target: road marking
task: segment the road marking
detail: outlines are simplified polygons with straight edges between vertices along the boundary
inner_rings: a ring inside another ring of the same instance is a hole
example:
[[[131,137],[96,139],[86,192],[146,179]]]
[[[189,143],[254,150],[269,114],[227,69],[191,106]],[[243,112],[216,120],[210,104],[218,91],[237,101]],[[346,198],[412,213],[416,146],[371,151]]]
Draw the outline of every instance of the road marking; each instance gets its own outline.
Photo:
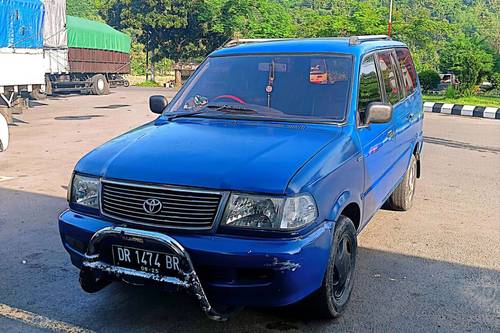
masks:
[[[11,307],[7,305],[0,303],[0,315],[10,319],[19,321],[25,324],[38,328],[51,330],[55,332],[72,333],[95,333],[93,331],[76,326],[63,322],[55,320],[52,320],[48,318],[34,313],[19,309]]]
[[[4,181],[8,181],[9,180],[14,179],[14,177],[0,176],[0,182]]]

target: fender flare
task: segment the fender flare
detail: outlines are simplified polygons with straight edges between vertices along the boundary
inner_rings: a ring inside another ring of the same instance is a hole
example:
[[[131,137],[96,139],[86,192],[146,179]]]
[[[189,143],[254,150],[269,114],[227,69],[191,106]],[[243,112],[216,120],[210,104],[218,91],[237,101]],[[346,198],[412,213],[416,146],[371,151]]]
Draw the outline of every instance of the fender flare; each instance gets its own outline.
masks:
[[[333,221],[337,221],[341,213],[349,204],[353,203],[357,204],[360,209],[360,222],[361,224],[362,210],[362,205],[360,201],[355,198],[351,191],[346,190],[342,192],[333,205],[327,217],[328,220]]]

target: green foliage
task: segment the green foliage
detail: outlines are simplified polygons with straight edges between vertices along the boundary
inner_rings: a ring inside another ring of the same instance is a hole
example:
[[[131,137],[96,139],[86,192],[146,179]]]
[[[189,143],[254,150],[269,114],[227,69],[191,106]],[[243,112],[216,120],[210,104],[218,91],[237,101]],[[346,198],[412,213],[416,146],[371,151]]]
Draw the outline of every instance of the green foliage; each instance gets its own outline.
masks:
[[[148,80],[149,81],[145,81],[135,84],[135,86],[144,87],[159,87],[160,85],[160,84],[154,81]]]
[[[421,86],[424,91],[429,91],[437,88],[437,87],[440,82],[440,77],[438,73],[434,70],[424,70],[419,73],[419,78]]]
[[[492,107],[496,107],[500,108],[500,99],[499,95],[493,96],[478,95],[472,96],[468,96],[466,97],[462,96],[454,98],[446,98],[445,96],[435,95],[424,95],[423,100],[427,102],[435,102],[456,104],[469,105],[482,106],[487,107],[491,106]]]
[[[387,34],[388,0],[170,0],[83,0],[79,2],[68,0],[68,10],[90,12],[79,16],[94,15],[96,7],[107,23],[132,35],[135,41],[148,48],[158,71],[170,67],[168,63],[158,63],[170,58],[175,61],[200,60],[228,39],[236,37],[257,38],[288,37],[329,37],[359,34]],[[498,1],[484,0],[397,0],[395,4],[393,22],[393,37],[406,43],[412,52],[414,61],[419,71],[430,70],[452,72],[458,75],[463,85],[463,91],[472,89],[484,75],[500,71],[500,26]],[[132,68],[137,74],[145,62],[145,54],[138,52],[133,61]]]
[[[499,89],[500,87],[500,72],[495,72],[491,75],[490,80],[492,84],[494,89]]]
[[[145,75],[146,71],[146,54],[144,50],[144,46],[143,45],[136,42],[132,42],[130,55],[131,63],[131,74],[134,75]]]
[[[66,7],[67,15],[75,16],[98,21],[103,21],[99,14],[99,10],[100,0],[67,0]]]
[[[455,99],[460,96],[459,92],[452,86],[451,85],[446,88],[444,96],[448,99]]]
[[[491,54],[486,51],[478,41],[462,36],[454,38],[439,51],[440,59],[440,68],[444,71],[451,71],[458,76],[461,83],[461,88],[463,91],[472,89],[483,75],[491,73],[493,66],[493,58]]]

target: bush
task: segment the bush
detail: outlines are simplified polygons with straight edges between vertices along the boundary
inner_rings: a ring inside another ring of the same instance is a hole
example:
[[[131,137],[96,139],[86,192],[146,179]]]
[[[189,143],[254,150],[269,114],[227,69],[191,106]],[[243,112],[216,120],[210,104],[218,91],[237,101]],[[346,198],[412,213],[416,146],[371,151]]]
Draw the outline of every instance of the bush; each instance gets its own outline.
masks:
[[[433,70],[425,70],[419,73],[419,79],[423,90],[426,91],[432,90],[437,88],[437,87],[440,82],[440,78],[439,73]]]
[[[460,97],[460,95],[459,91],[454,88],[454,87],[450,85],[446,88],[444,96],[448,99],[455,99],[459,97]]]
[[[500,72],[495,72],[491,75],[490,80],[492,84],[494,89],[496,89],[500,88]]]

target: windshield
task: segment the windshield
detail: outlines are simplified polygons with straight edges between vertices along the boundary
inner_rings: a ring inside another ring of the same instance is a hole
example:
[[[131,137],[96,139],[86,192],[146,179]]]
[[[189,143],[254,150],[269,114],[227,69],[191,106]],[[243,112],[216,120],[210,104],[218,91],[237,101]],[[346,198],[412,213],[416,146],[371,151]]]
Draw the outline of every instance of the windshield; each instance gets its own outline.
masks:
[[[201,115],[207,114],[226,117],[242,117],[282,119],[342,121],[345,116],[349,94],[352,66],[352,57],[347,55],[242,55],[238,56],[212,57],[206,60],[187,84],[174,99],[167,109],[167,114],[191,112]]]

